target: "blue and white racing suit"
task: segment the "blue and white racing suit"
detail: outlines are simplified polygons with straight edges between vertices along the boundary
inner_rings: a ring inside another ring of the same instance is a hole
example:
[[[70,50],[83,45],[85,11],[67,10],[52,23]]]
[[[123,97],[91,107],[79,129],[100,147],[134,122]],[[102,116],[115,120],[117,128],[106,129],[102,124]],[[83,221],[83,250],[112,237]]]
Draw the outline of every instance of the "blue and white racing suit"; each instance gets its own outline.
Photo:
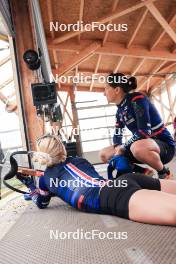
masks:
[[[116,130],[113,139],[113,143],[116,145],[121,145],[122,143],[123,132],[123,128],[126,127],[132,132],[132,137],[124,144],[124,148],[128,150],[132,144],[134,142],[138,140],[147,138],[158,139],[167,143],[168,145],[175,146],[175,143],[170,133],[164,125],[162,120],[156,108],[150,101],[146,96],[138,92],[128,93],[121,103],[118,105],[118,109],[116,115],[116,126],[115,124]]]
[[[78,158],[68,157],[65,162],[59,164],[52,167],[48,167],[44,172],[44,176],[40,177],[39,184],[39,189],[31,193],[32,199],[36,204],[41,209],[46,207],[49,203],[52,196],[57,196],[70,205],[74,208],[89,212],[100,212],[100,194],[99,196],[101,185],[107,181],[96,172],[95,168],[86,160],[82,158]]]

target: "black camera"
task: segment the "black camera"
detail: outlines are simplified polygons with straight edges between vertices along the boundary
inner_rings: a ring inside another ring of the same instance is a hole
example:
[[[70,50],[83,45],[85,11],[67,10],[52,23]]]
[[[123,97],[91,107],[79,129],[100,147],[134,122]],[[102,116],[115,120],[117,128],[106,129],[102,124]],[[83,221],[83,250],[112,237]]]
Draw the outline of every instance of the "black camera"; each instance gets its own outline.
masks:
[[[58,101],[57,100],[56,86],[54,82],[52,83],[35,83],[31,85],[32,91],[33,100],[34,106],[37,106],[49,104],[54,104]]]
[[[37,70],[39,69],[41,64],[40,59],[38,53],[34,50],[28,49],[30,50],[25,51],[24,55],[23,53],[23,58],[27,65],[29,69],[35,71],[33,70]]]

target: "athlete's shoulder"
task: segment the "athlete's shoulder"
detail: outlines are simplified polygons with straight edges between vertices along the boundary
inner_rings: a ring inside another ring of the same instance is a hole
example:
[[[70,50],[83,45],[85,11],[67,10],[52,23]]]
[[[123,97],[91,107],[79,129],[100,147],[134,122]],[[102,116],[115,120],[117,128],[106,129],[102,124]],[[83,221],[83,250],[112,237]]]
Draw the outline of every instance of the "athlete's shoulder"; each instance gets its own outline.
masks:
[[[67,163],[78,164],[83,163],[88,161],[84,158],[77,156],[75,157],[69,157],[67,161]]]
[[[139,100],[140,99],[144,99],[148,100],[148,97],[143,94],[144,93],[138,92],[133,92],[135,93],[130,93],[129,96],[129,100],[133,102]]]
[[[62,169],[63,170],[65,162],[61,162],[63,163],[59,163],[54,165],[50,167],[47,167],[44,172],[44,176],[45,178],[49,176],[49,177],[53,177],[53,175],[57,176],[60,172],[61,174]]]

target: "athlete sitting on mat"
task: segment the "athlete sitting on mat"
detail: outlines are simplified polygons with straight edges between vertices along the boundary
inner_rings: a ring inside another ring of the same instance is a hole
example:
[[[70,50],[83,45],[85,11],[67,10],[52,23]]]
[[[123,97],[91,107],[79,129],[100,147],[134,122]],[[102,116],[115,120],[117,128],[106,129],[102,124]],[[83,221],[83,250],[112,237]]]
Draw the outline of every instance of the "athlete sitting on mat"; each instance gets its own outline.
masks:
[[[37,150],[39,151],[34,154],[34,161],[37,161],[41,164],[46,165],[46,169],[43,176],[39,178],[39,188],[32,191],[30,195],[32,199],[38,207],[42,209],[48,206],[49,203],[52,196],[57,196],[75,208],[87,212],[106,214],[114,215],[131,220],[145,223],[165,225],[176,225],[176,182],[172,180],[160,180],[144,176],[143,174],[135,173],[124,174],[117,179],[111,180],[107,180],[100,176],[89,162],[82,158],[66,157],[66,151],[64,146],[57,136],[46,135],[37,140]]]
[[[113,73],[109,75],[108,83],[105,89],[105,95],[109,103],[115,103],[118,108],[116,115],[116,132],[113,138],[114,145],[107,147],[100,151],[100,157],[102,161],[106,163],[111,159],[113,155],[125,155],[133,163],[143,163],[148,165],[157,171],[160,179],[173,178],[169,170],[163,165],[169,162],[173,159],[175,152],[175,143],[171,135],[165,126],[157,110],[147,97],[141,93],[138,92],[128,93],[137,88],[137,82],[135,77],[131,77],[128,79],[123,73]],[[125,144],[122,144],[123,130],[126,126],[132,133],[132,138],[128,140]],[[141,172],[142,168],[136,165],[135,171]]]

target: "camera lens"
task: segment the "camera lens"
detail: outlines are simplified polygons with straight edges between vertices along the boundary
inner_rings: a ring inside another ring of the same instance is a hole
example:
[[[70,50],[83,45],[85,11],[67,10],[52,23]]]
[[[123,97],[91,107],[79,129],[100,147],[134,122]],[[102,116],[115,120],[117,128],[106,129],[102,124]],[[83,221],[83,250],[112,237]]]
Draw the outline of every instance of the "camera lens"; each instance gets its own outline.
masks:
[[[33,50],[28,50],[23,54],[23,58],[27,65],[29,69],[34,70],[35,70],[39,69],[40,65],[40,59],[37,52]]]

